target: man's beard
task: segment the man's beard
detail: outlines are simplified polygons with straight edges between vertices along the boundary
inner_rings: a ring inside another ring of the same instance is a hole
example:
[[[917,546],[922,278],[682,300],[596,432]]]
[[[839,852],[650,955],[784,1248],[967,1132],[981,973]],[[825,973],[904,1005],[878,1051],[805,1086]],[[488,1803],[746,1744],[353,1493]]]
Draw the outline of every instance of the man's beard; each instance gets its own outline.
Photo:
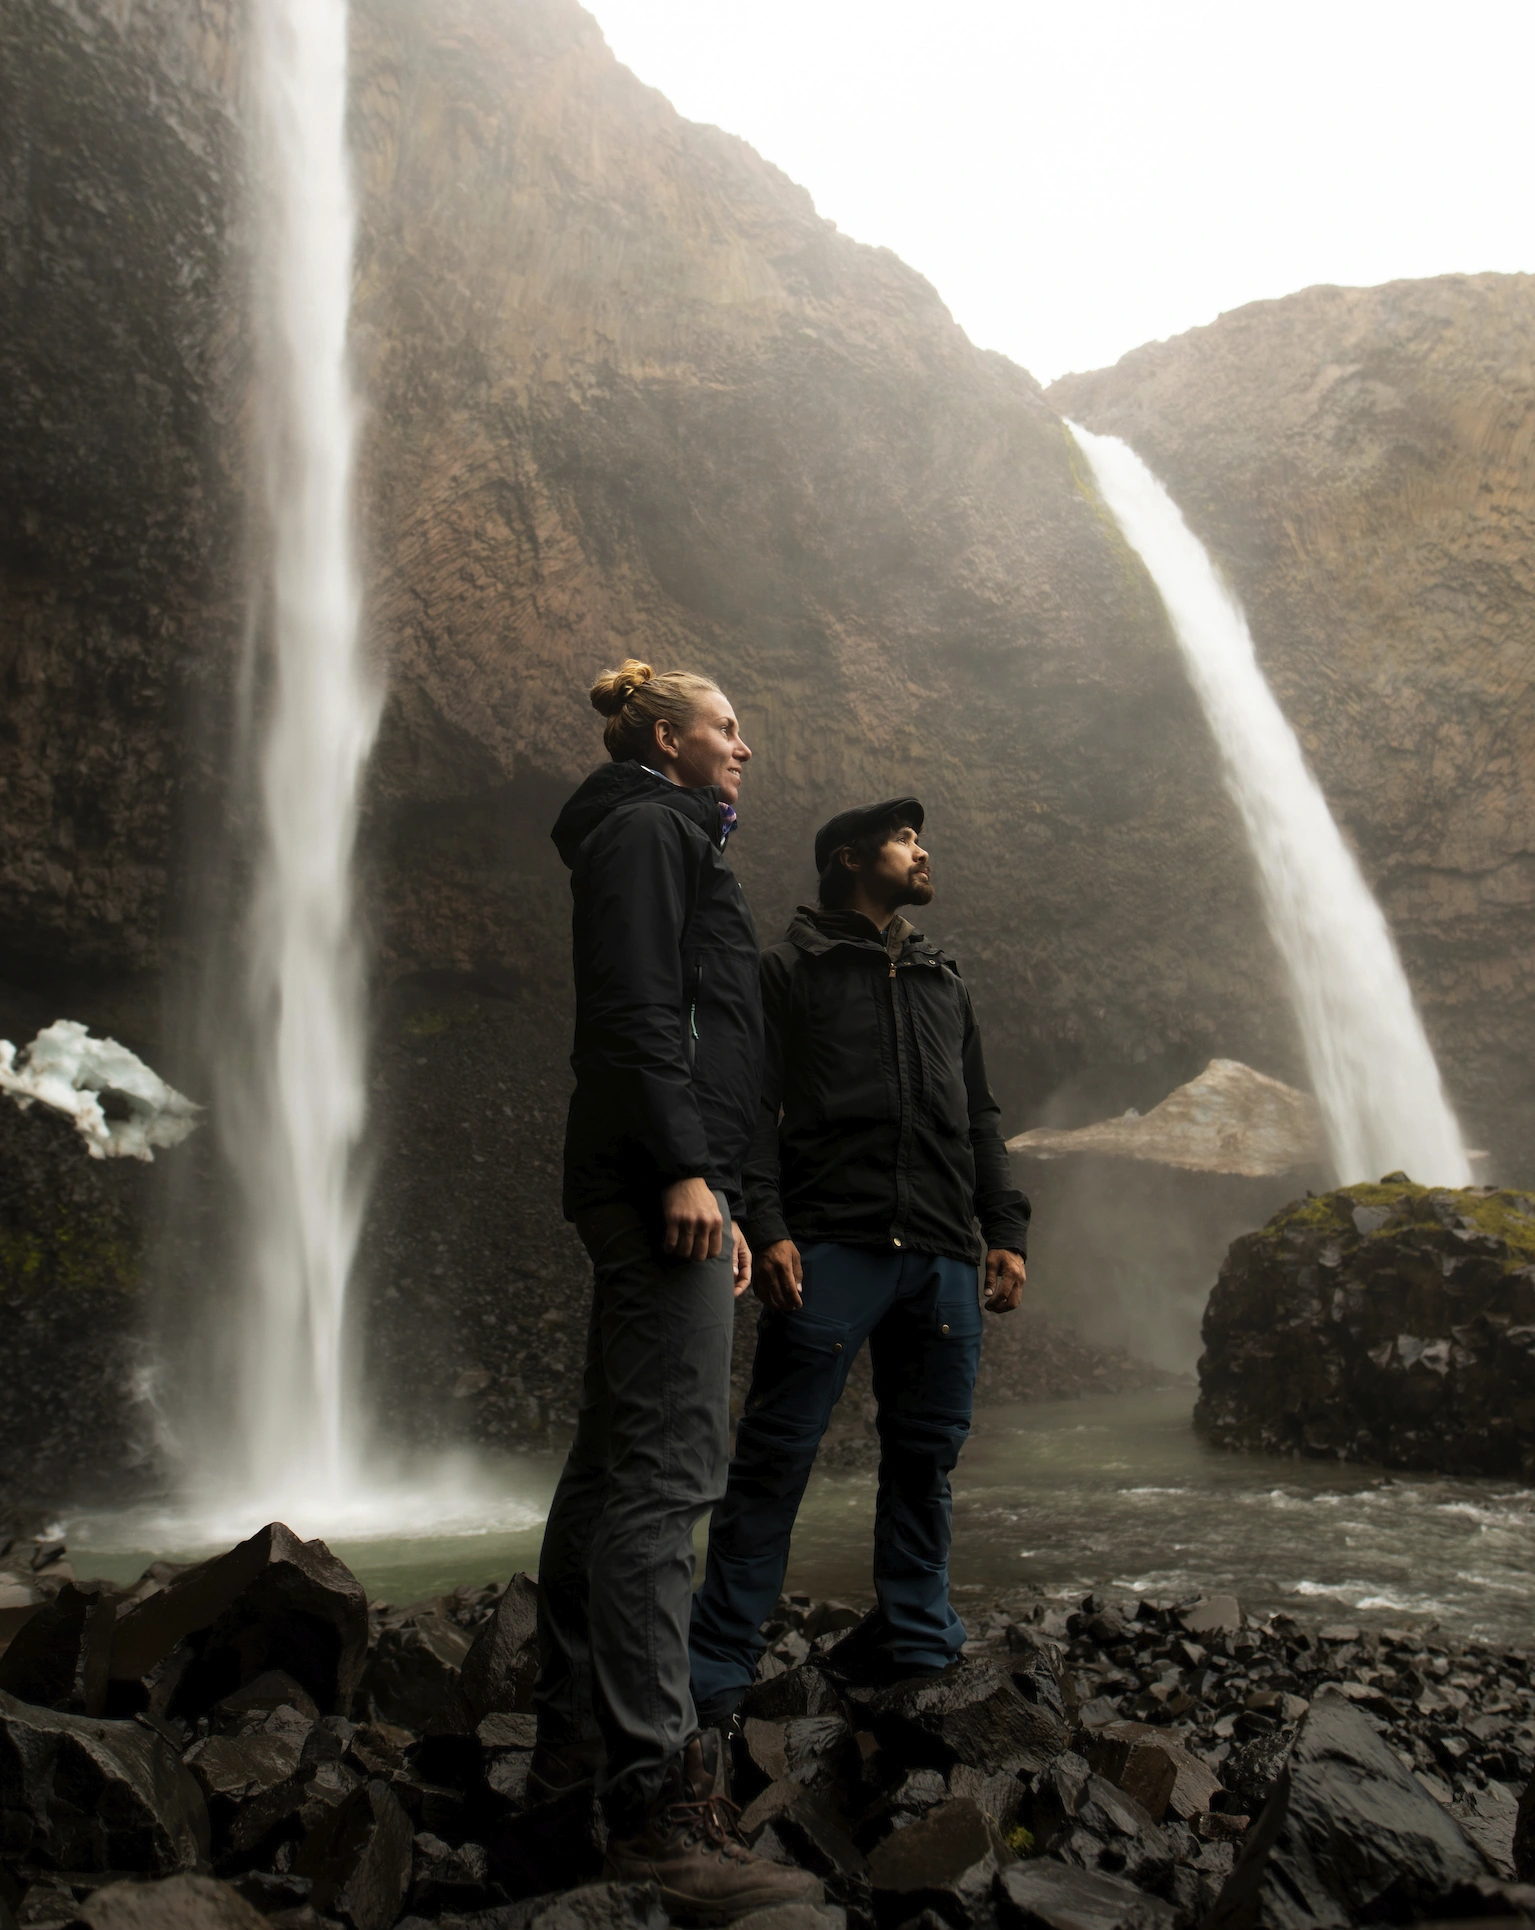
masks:
[[[901,903],[914,906],[924,906],[932,902],[935,893],[930,874],[924,871],[915,874],[909,878]]]

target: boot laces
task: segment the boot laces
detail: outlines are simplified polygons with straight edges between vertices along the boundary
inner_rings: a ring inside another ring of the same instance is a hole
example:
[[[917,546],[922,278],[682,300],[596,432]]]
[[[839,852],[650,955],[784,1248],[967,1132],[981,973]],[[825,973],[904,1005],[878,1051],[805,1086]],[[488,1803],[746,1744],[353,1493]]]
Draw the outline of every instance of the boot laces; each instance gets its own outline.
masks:
[[[669,1806],[671,1814],[677,1818],[685,1841],[703,1843],[729,1858],[750,1855],[739,1829],[740,1807],[723,1796],[711,1795],[702,1799],[677,1802]]]

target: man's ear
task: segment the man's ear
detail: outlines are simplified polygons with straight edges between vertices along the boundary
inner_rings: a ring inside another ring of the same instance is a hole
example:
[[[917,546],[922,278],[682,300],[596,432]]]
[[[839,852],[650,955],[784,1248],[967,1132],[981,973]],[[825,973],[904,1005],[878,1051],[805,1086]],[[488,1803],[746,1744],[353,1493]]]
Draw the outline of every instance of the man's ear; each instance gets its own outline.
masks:
[[[844,870],[857,875],[861,870],[861,865],[852,846],[846,846],[839,849],[837,856]]]

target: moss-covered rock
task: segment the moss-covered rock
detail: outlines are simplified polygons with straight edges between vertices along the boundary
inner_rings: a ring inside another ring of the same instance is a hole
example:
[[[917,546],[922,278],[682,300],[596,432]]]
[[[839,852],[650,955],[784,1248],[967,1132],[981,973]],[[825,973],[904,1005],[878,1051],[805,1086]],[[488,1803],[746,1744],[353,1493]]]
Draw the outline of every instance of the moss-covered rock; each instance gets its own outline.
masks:
[[[1230,1247],[1205,1314],[1196,1425],[1217,1445],[1353,1459],[1457,1473],[1530,1476],[1535,1464],[1535,1196],[1492,1188],[1432,1189],[1392,1174],[1378,1184],[1350,1186],[1297,1202]]]

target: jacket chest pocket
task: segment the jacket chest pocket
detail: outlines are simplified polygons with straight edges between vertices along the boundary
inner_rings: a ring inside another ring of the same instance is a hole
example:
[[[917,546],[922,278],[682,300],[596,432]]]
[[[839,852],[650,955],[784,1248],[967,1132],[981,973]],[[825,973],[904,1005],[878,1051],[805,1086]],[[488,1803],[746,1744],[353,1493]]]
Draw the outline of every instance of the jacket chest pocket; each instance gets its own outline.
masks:
[[[921,1060],[921,1088],[923,1109],[936,1127],[955,1136],[969,1136],[969,1105],[964,1079],[963,1060],[966,1024],[966,1003],[963,989],[943,967],[909,968],[905,988],[912,1015],[912,1028]]]
[[[885,972],[856,967],[801,974],[803,1003],[794,1028],[802,1039],[815,1042],[813,1049],[803,1051],[800,1075],[808,1092],[814,1117],[820,1121],[890,1121],[899,1115],[899,1092],[895,1073],[890,991]]]

